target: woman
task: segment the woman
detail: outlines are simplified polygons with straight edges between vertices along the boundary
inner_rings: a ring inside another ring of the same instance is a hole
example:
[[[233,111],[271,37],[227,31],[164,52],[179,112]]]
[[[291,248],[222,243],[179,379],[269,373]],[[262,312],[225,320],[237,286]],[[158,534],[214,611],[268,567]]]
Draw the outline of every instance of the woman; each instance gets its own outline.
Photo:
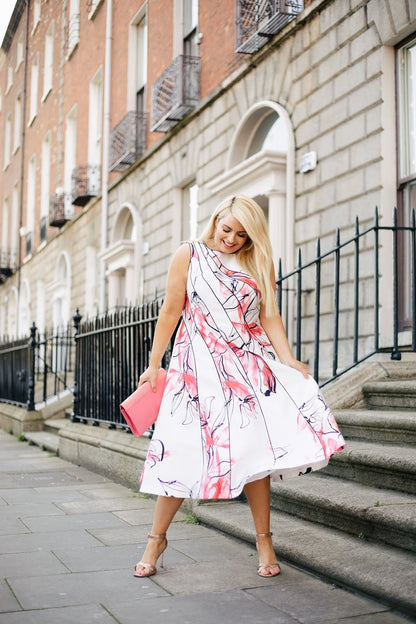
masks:
[[[185,497],[201,499],[228,499],[236,497],[244,490],[253,516],[259,558],[258,575],[275,577],[280,571],[272,545],[270,526],[270,482],[321,468],[327,464],[330,456],[344,447],[344,440],[315,382],[309,375],[307,366],[293,357],[276,304],[274,267],[271,258],[271,246],[263,212],[256,202],[244,196],[236,196],[223,201],[214,212],[200,240],[182,244],[172,259],[167,278],[166,296],[157,322],[149,366],[140,377],[139,385],[149,380],[153,388],[162,357],[181,315],[182,321],[175,340],[164,396],[142,475],[141,491],[158,495],[151,533],[141,561],[135,567],[134,576],[150,576],[156,573],[156,562],[167,546],[166,531]]]

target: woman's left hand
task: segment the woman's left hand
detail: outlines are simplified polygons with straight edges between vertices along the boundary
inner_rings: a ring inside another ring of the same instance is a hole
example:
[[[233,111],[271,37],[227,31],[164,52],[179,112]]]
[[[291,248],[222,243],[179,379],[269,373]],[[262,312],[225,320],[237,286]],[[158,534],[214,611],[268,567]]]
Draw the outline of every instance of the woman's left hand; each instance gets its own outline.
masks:
[[[302,362],[297,360],[293,358],[287,361],[282,361],[282,363],[293,368],[298,371],[307,379],[309,378],[310,374],[309,370],[307,365]]]

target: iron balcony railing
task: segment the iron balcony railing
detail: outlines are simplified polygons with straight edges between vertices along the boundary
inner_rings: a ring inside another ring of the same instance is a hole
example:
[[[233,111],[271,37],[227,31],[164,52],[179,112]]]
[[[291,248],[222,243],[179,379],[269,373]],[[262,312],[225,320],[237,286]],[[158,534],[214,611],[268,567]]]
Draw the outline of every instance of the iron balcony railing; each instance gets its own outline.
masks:
[[[134,111],[129,111],[111,132],[110,145],[110,171],[123,171],[132,165],[144,152],[146,148],[147,130],[147,113]]]
[[[190,110],[196,106],[200,98],[200,58],[195,56],[179,55],[155,82],[152,88],[151,131],[166,132],[176,125]]]
[[[61,192],[53,194],[50,198],[49,207],[49,225],[55,227],[61,227],[69,220],[73,218],[74,214],[74,210],[73,206],[68,199],[68,194]]]
[[[100,166],[88,164],[90,165],[77,166],[72,173],[72,202],[74,205],[85,206],[91,198],[98,195],[100,191]]]
[[[267,41],[281,30],[303,10],[304,6],[303,0],[236,0],[236,52],[251,54],[260,49]]]
[[[14,250],[0,248],[0,279],[8,277],[12,275],[16,268],[16,251]]]

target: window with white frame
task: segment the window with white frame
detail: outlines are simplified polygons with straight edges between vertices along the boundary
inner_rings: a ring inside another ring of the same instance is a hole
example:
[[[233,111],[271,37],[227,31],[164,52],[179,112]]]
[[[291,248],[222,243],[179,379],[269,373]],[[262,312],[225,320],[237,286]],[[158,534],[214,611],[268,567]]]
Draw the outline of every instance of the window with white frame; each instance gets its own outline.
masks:
[[[138,114],[145,112],[146,107],[145,100],[145,90],[147,79],[147,19],[145,15],[135,26],[135,83],[136,105],[136,110]]]
[[[191,56],[198,56],[198,0],[183,0],[183,54]]]
[[[48,94],[52,90],[53,74],[53,55],[54,33],[54,24],[52,23],[49,27],[45,37],[44,56],[44,67],[43,76],[44,80],[43,89],[43,94],[42,99],[45,100]]]
[[[89,8],[88,18],[89,20],[93,19],[97,11],[98,7],[102,4],[103,0],[88,0],[88,10]]]
[[[71,187],[72,173],[76,165],[77,128],[77,107],[75,106],[67,116],[65,134],[65,154],[64,177],[65,209],[65,215],[69,218],[73,212],[73,207],[71,199]]]
[[[10,113],[6,119],[5,124],[4,147],[4,161],[3,165],[4,169],[10,164],[11,154],[11,143],[12,125],[12,121]]]
[[[33,155],[29,161],[28,167],[27,190],[27,199],[26,204],[27,208],[26,221],[26,236],[33,235],[35,219],[35,203],[36,181],[36,155]],[[32,243],[33,245],[33,238]]]
[[[11,65],[9,65],[8,68],[7,74],[7,78],[6,93],[8,93],[11,88],[13,84],[13,69]]]
[[[182,204],[181,227],[181,241],[194,240],[197,236],[198,218],[198,185],[194,181],[182,190]]]
[[[89,118],[88,154],[88,165],[96,166],[101,164],[102,121],[102,68],[100,68],[90,83]]]
[[[36,55],[32,63],[31,71],[30,90],[30,104],[29,125],[32,123],[37,114],[38,98],[39,67],[39,54]]]
[[[21,35],[18,41],[17,45],[16,64],[15,71],[19,71],[18,70],[24,59],[24,42],[23,35]]]
[[[19,219],[20,215],[19,206],[19,187],[17,182],[13,187],[12,198],[12,202],[11,209],[12,207],[11,220],[11,231],[10,244],[11,256],[12,268],[15,268],[17,264],[17,256],[19,228]]]
[[[46,240],[46,226],[45,222],[47,219],[49,211],[50,187],[51,148],[51,138],[49,131],[43,140],[42,145],[41,177],[41,239]]]
[[[9,201],[7,197],[3,200],[3,206],[1,228],[1,248],[0,252],[2,257],[2,261],[8,263],[9,259],[8,255],[9,253]]]
[[[70,0],[69,11],[68,31],[67,46],[67,56],[70,56],[77,45],[79,41],[80,27],[80,4],[79,0]]]
[[[40,21],[41,13],[41,0],[35,0],[34,3],[33,22],[33,26],[32,33],[34,32],[36,28]]]
[[[416,35],[397,49],[397,65],[399,133],[398,193],[399,224],[403,227],[410,227],[412,211],[416,209]],[[411,281],[412,277],[411,258],[411,237],[410,232],[403,231],[403,238],[399,246],[402,265],[400,291],[401,308],[399,311],[401,330],[410,329],[412,313],[411,308]]]
[[[14,116],[14,120],[13,143],[13,153],[17,150],[20,145],[21,135],[22,108],[22,100],[20,94],[16,99],[15,103]]]

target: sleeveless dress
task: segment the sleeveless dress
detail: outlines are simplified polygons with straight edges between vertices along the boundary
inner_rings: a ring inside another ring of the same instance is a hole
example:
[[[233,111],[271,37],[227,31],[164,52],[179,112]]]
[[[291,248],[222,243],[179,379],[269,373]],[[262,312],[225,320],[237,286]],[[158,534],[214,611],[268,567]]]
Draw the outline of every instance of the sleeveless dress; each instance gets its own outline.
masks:
[[[198,241],[190,243],[191,255],[187,281],[187,294],[181,323],[176,338],[167,377],[167,383],[141,479],[141,491],[158,495],[204,499],[230,499],[238,496],[246,483],[271,475],[271,479],[277,481],[323,468],[334,453],[341,450],[345,443],[332,414],[312,377],[305,379],[300,372],[281,363],[259,322],[260,294],[253,278],[242,270],[235,257],[215,251]]]

